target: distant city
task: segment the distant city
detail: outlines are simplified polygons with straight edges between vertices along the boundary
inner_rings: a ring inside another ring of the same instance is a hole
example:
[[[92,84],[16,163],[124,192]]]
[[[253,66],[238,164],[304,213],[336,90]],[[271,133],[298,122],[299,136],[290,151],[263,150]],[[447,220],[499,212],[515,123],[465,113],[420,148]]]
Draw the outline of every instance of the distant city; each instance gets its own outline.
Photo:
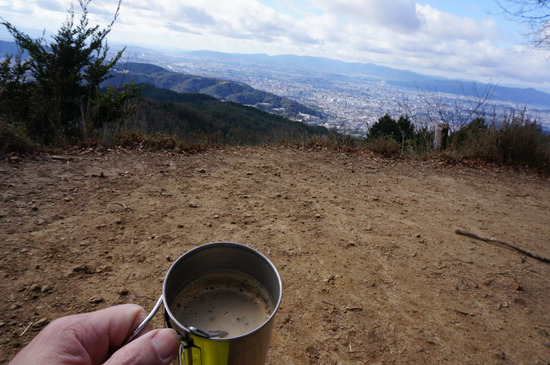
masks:
[[[430,127],[441,121],[438,112],[466,114],[460,120],[465,120],[480,101],[487,90],[484,86],[477,86],[473,96],[466,95],[470,90],[464,90],[463,95],[445,93],[417,88],[395,86],[381,78],[375,78],[368,75],[343,75],[328,71],[324,72],[312,67],[311,72],[288,64],[282,65],[262,64],[257,61],[258,57],[249,59],[242,55],[237,56],[203,53],[191,53],[170,57],[150,52],[133,53],[129,58],[134,61],[153,63],[173,71],[240,82],[258,89],[295,100],[303,104],[320,110],[330,117],[323,120],[309,115],[301,115],[296,119],[311,125],[322,125],[346,134],[364,137],[373,123],[386,114],[396,118],[406,114],[419,127]],[[494,114],[501,115],[512,110],[521,111],[525,108],[526,115],[539,122],[546,131],[550,132],[550,109],[549,105],[537,106],[527,106],[507,101],[501,101],[490,97],[484,104],[483,109],[490,117]]]

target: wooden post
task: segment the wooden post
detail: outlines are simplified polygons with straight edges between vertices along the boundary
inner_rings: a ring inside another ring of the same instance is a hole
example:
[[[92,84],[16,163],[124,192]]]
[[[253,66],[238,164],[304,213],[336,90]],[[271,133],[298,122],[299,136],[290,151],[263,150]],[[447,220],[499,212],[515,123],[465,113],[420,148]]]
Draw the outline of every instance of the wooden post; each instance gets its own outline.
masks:
[[[449,129],[449,125],[444,123],[440,124],[438,124],[435,129],[434,142],[434,150],[439,151],[440,151],[446,147],[446,145]]]

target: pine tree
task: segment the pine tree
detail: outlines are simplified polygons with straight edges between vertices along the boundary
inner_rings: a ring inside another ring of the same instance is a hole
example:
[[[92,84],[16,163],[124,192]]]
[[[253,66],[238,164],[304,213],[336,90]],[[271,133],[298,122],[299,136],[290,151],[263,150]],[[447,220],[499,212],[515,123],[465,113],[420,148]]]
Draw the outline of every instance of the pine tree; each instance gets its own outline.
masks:
[[[110,71],[121,57],[125,49],[118,52],[112,59],[108,60],[109,49],[106,38],[118,16],[120,8],[120,1],[111,23],[104,30],[97,26],[90,26],[88,18],[88,6],[92,0],[79,0],[81,15],[79,20],[75,21],[76,14],[72,5],[68,12],[68,16],[51,43],[47,42],[44,36],[34,39],[19,30],[7,21],[1,23],[8,29],[20,49],[28,53],[29,60],[26,66],[30,72],[32,89],[29,108],[33,108],[27,126],[28,133],[39,139],[42,144],[68,143],[85,140],[105,123],[122,116],[122,110],[127,98],[137,95],[137,91],[128,86],[121,95],[112,90],[103,94],[100,89],[102,83],[110,77]],[[106,106],[112,108],[107,111]]]

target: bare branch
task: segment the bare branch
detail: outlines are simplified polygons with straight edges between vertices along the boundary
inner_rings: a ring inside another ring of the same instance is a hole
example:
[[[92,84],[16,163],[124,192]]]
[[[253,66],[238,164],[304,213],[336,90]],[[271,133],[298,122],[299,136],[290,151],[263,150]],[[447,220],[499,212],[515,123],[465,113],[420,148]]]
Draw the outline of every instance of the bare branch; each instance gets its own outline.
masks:
[[[550,49],[550,0],[495,0],[505,14],[509,15],[512,18],[524,23],[530,27],[531,32],[524,35],[529,38],[534,48],[546,49]]]

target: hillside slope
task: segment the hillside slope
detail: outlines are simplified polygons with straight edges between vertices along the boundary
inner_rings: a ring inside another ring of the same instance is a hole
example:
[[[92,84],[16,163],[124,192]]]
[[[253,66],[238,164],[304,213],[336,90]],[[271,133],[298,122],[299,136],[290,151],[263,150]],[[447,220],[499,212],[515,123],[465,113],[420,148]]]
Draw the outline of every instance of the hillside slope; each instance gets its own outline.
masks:
[[[233,102],[222,102],[210,96],[197,93],[182,93],[164,89],[160,89],[150,84],[140,85],[143,99],[137,114],[127,123],[136,127],[135,129],[148,133],[160,132],[168,135],[177,136],[180,140],[195,143],[199,141],[210,144],[254,145],[274,143],[281,143],[302,140],[314,135],[321,135],[328,134],[329,130],[323,127],[314,127],[257,109]]]
[[[179,73],[170,71],[155,65],[129,62],[113,69],[115,77],[108,82],[113,85],[119,85],[132,80],[137,83],[148,83],[158,87],[182,93],[202,93],[223,101],[228,101],[256,107],[256,108],[296,120],[324,119],[325,115],[317,110],[303,105],[293,100],[255,89],[248,85],[236,82]]]

